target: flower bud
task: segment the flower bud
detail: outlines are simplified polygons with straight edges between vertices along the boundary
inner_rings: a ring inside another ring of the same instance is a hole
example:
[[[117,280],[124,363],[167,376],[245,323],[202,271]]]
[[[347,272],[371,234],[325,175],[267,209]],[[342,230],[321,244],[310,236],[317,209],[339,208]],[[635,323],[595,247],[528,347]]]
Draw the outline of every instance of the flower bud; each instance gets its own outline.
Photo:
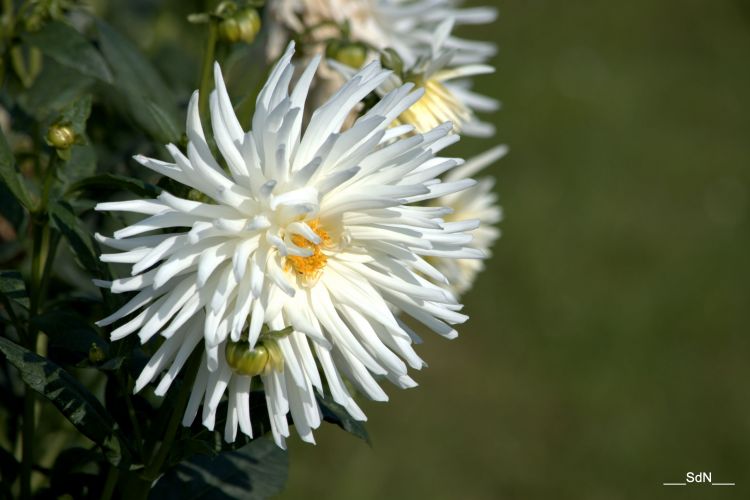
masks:
[[[252,43],[255,39],[261,28],[261,19],[256,9],[244,9],[235,16],[237,19],[239,25],[240,35],[240,40],[248,44]]]
[[[254,41],[261,27],[261,20],[258,12],[253,8],[244,9],[224,18],[219,25],[219,34],[221,39],[229,43],[236,43],[241,41],[249,44]]]
[[[225,357],[229,365],[235,373],[247,376],[253,376],[268,373],[272,367],[269,364],[269,352],[265,345],[259,343],[255,348],[251,349],[249,343],[245,341],[236,342],[228,341],[225,350]]]
[[[71,147],[74,143],[76,138],[74,132],[69,125],[55,124],[49,128],[47,135],[47,140],[50,145],[60,150],[65,150]]]
[[[282,351],[277,342],[269,340],[264,343],[266,347],[268,352],[268,362],[267,367],[269,371],[276,371],[278,372],[283,371],[284,365],[284,360]]]
[[[89,361],[93,364],[97,364],[101,362],[106,358],[106,354],[103,349],[96,344],[97,343],[92,343],[88,355]]]
[[[331,59],[335,60],[350,67],[357,69],[361,68],[365,63],[367,59],[368,49],[366,45],[362,43],[349,41],[333,40],[328,45],[326,49],[326,56]]]
[[[239,24],[237,20],[233,17],[229,17],[222,20],[219,25],[219,35],[222,40],[229,43],[235,43],[239,41],[241,34]]]

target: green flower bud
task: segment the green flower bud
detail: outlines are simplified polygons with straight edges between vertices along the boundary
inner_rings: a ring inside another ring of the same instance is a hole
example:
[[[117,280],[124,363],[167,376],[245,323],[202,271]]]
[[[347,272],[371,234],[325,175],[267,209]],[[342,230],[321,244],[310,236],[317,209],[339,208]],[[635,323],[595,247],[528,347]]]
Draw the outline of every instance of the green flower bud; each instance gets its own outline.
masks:
[[[239,41],[241,37],[241,32],[239,24],[237,20],[233,17],[229,17],[221,21],[219,25],[219,35],[222,40],[229,43],[235,43]]]
[[[47,135],[47,142],[52,146],[60,150],[65,150],[71,147],[74,143],[76,139],[74,132],[70,126],[61,124],[54,124],[49,129]]]
[[[106,358],[106,354],[103,349],[96,344],[97,343],[92,343],[88,355],[89,361],[94,364],[97,364],[101,362]]]
[[[214,204],[215,202],[208,196],[202,192],[198,190],[194,189],[190,189],[187,194],[187,199],[192,201],[196,201],[209,204]]]
[[[367,60],[368,48],[364,43],[338,40],[332,40],[326,48],[326,56],[330,59],[335,60],[350,67],[358,69],[362,67]]]
[[[256,9],[244,9],[235,16],[239,24],[240,36],[240,40],[248,44],[252,43],[255,39],[261,28],[261,19]]]
[[[249,44],[254,41],[261,28],[261,20],[258,12],[254,9],[248,8],[237,12],[224,18],[219,25],[219,34],[221,39],[229,43],[236,43],[241,41]]]
[[[284,368],[284,360],[282,351],[277,342],[270,340],[263,342],[267,349],[268,353],[268,362],[267,366],[270,371],[274,371],[281,372]]]
[[[228,341],[225,350],[225,359],[234,372],[240,375],[250,376],[261,375],[266,375],[274,371],[283,371],[284,367],[284,360],[282,351],[278,344],[274,339],[265,337],[261,335],[260,339],[254,348],[250,350],[250,345],[245,336],[239,342]]]
[[[250,349],[249,343],[244,341],[236,342],[228,341],[225,350],[225,355],[227,362],[234,372],[241,375],[252,376],[269,373],[271,368],[269,365],[269,352],[265,345],[260,343],[256,345],[254,349]]]

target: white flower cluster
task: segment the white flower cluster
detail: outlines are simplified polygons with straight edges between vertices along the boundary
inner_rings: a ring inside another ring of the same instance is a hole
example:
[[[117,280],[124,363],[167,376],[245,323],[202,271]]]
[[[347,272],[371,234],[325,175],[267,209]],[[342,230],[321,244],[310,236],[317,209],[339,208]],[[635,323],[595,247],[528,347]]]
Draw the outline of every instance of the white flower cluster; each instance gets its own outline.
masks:
[[[487,22],[496,16],[491,9],[457,9],[451,0],[297,0],[270,3],[277,17],[276,36],[313,29],[310,23],[349,21],[348,32],[366,42],[372,52],[392,47],[406,66],[402,72],[382,67],[377,58],[359,68],[332,63],[347,79],[310,114],[305,114],[308,95],[319,77],[320,54],[309,54],[303,71],[294,72],[295,43],[289,43],[258,96],[250,131],[244,130],[235,114],[218,63],[214,70],[215,89],[210,96],[210,137],[201,122],[196,91],[188,106],[186,151],[169,144],[170,161],[136,156],[138,163],[201,194],[187,199],[164,191],[155,199],[100,203],[96,210],[138,213],[144,218],[98,241],[114,251],[101,256],[102,261],[132,265],[130,276],[99,284],[116,293],[135,293],[123,307],[98,323],[103,326],[117,324],[110,334],[114,341],[136,333],[143,344],[159,338],[160,345],[136,381],[136,392],[161,376],[154,393],[164,395],[196,348],[202,357],[183,422],[191,426],[202,406],[201,423],[213,430],[221,400],[228,399],[224,439],[234,441],[239,431],[252,437],[249,394],[260,382],[264,390],[273,435],[279,447],[290,434],[288,413],[302,439],[311,442],[322,417],[315,394],[327,394],[358,420],[366,419],[350,389],[380,402],[388,399],[379,382],[383,378],[404,389],[417,385],[406,372],[425,365],[411,346],[418,336],[403,320],[407,315],[446,338],[456,337],[455,325],[465,322],[458,296],[469,288],[499,230],[492,226],[501,219],[489,178],[477,183],[469,178],[504,154],[502,146],[468,162],[438,155],[463,133],[489,136],[493,128],[478,121],[473,112],[496,109],[496,102],[468,91],[466,77],[492,71],[483,61],[495,51],[491,45],[452,37],[453,24]],[[363,109],[363,99],[375,95],[376,101]]]

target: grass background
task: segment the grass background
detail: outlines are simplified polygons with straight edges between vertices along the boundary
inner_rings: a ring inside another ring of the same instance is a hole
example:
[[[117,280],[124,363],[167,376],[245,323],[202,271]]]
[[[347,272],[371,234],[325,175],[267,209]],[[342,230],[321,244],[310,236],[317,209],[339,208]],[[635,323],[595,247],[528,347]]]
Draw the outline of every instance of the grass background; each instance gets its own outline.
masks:
[[[504,100],[504,108],[495,118],[499,141],[510,144],[511,154],[491,169],[507,215],[493,261],[465,302],[471,319],[454,342],[430,335],[418,350],[430,367],[414,376],[421,386],[405,392],[389,387],[390,403],[365,403],[372,447],[328,425],[317,432],[315,448],[291,439],[291,483],[282,498],[373,499],[494,499],[747,498],[750,487],[750,392],[745,385],[750,375],[749,297],[750,77],[750,4],[742,0],[569,0],[501,0],[499,22],[491,27],[470,29],[469,37],[495,40],[500,48],[496,76],[480,79],[479,90]],[[678,490],[661,487],[662,482],[683,480],[687,471],[711,471],[714,481],[736,481],[736,488],[696,487]],[[487,142],[465,140],[461,152],[470,155],[492,146]]]

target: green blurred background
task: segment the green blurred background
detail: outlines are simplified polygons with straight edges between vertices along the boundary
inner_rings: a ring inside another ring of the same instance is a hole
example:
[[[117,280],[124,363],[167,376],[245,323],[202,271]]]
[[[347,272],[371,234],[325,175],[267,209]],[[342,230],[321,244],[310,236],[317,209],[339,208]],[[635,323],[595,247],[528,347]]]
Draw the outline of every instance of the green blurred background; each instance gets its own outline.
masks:
[[[750,392],[745,386],[750,376],[750,217],[750,2],[725,0],[505,0],[495,2],[502,15],[495,26],[463,32],[474,38],[494,39],[500,47],[496,76],[479,80],[479,90],[503,100],[504,108],[496,117],[499,141],[509,144],[512,153],[492,168],[507,217],[487,271],[465,301],[470,319],[454,342],[428,335],[418,351],[431,366],[414,376],[421,386],[406,392],[390,387],[388,404],[365,403],[372,447],[328,425],[316,433],[317,447],[291,440],[291,480],[284,498],[377,499],[498,499],[747,498],[750,493]],[[687,471],[712,471],[714,481],[736,481],[736,488],[698,487],[668,489],[660,483],[683,480]],[[486,142],[465,140],[461,151],[470,156],[492,145]]]
[[[465,302],[471,318],[455,341],[428,334],[418,350],[430,367],[413,375],[421,386],[405,392],[389,387],[390,403],[364,403],[372,447],[328,424],[316,432],[317,447],[290,439],[291,467],[289,486],[282,499],[522,499],[747,498],[750,494],[750,391],[744,387],[750,376],[750,191],[750,2],[743,0],[496,0],[502,16],[495,25],[463,31],[470,38],[495,40],[500,48],[496,76],[479,78],[479,90],[504,101],[504,109],[493,118],[498,127],[497,141],[509,144],[512,153],[492,168],[507,216],[494,258]],[[196,84],[203,29],[186,27],[183,16],[200,8],[200,2],[95,0],[98,10],[149,52],[178,94],[186,97]],[[712,471],[714,481],[737,482],[736,488],[666,488],[661,483],[683,480],[687,471]],[[459,152],[471,157],[496,143],[464,139]],[[238,63],[232,73],[234,89],[242,89],[247,66]]]

